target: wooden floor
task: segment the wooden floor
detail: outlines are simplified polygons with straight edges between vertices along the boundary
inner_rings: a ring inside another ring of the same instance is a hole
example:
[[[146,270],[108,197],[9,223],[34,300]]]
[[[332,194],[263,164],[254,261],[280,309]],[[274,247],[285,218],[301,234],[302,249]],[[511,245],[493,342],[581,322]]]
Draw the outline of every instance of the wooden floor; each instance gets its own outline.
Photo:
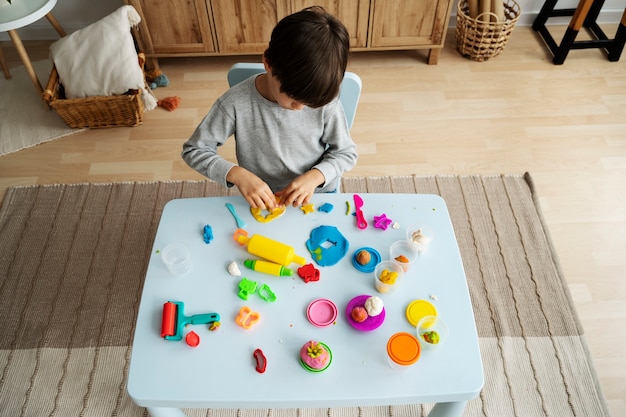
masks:
[[[563,66],[554,66],[542,43],[528,27],[517,27],[502,55],[482,63],[471,61],[457,54],[453,30],[436,66],[425,65],[425,51],[361,53],[353,54],[348,68],[363,77],[363,92],[352,133],[359,150],[358,166],[348,174],[356,176],[418,174],[490,174],[530,172],[535,181],[547,222],[589,341],[589,346],[613,417],[626,417],[626,56],[616,63],[608,62],[604,53],[596,49],[571,51]],[[146,113],[144,124],[138,127],[91,130],[15,153],[0,157],[0,197],[10,185],[137,180],[200,179],[199,175],[186,166],[179,156],[182,145],[216,98],[226,89],[225,70],[234,62],[259,58],[255,57],[162,59],[161,64],[171,86],[154,90],[159,98],[176,95],[182,98],[180,107],[171,113],[160,108]],[[47,42],[26,42],[33,60],[47,58]],[[14,51],[4,42],[4,52],[12,67],[20,64]],[[233,147],[224,146],[225,155],[232,157]]]

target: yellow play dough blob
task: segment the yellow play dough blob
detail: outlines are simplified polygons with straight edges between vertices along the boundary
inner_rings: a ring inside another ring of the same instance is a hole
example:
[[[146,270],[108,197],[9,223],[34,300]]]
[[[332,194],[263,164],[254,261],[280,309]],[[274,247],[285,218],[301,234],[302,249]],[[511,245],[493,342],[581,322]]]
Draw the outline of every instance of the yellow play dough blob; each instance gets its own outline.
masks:
[[[250,211],[255,220],[261,223],[268,223],[284,214],[286,210],[286,205],[281,205],[271,210],[264,210],[260,208],[255,208],[251,207]],[[263,212],[268,212],[264,216]]]

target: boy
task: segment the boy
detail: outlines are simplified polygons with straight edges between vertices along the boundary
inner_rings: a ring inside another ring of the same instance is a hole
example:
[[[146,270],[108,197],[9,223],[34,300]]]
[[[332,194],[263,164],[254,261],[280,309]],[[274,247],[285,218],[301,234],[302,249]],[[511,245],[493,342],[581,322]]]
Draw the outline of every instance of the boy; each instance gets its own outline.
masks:
[[[344,112],[338,96],[348,60],[349,40],[347,30],[340,21],[319,7],[311,7],[283,18],[273,30],[269,45],[262,58],[267,73],[252,77],[234,86],[219,98],[183,147],[182,156],[188,165],[207,177],[228,187],[237,186],[242,195],[252,207],[272,210],[278,205],[291,205],[295,207],[308,203],[314,192],[332,192],[336,190],[342,174],[353,167],[357,161],[356,146],[351,139]],[[231,135],[235,136],[237,165],[217,155],[217,150]]]

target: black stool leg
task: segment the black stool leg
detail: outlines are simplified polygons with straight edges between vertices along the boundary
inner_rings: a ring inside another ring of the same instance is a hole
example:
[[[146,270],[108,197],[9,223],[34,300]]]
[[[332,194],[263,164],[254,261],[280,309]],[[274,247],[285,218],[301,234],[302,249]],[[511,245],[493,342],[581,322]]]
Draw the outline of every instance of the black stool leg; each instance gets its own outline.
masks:
[[[554,51],[553,62],[555,65],[559,65],[563,64],[579,32],[579,30],[572,29],[571,27],[568,27],[560,43],[558,48]]]
[[[626,41],[626,8],[623,15],[619,25],[612,45],[609,49],[608,57],[609,61],[614,62],[619,61],[620,57],[625,45]]]
[[[562,65],[571,49],[602,48],[607,51],[609,61],[618,61],[626,43],[626,9],[623,16],[614,39],[609,39],[596,22],[605,0],[579,0],[578,6],[574,9],[554,9],[558,0],[546,0],[532,26],[533,30],[537,31],[553,54],[553,64]],[[548,18],[557,16],[572,16],[571,20],[561,41],[557,43],[546,26]],[[579,31],[584,27],[594,36],[596,40],[575,41]]]
[[[605,0],[594,0],[586,16],[583,21],[583,27],[589,27],[595,25],[598,17],[604,4]]]
[[[563,64],[563,63],[577,36],[585,21],[593,3],[600,0],[581,0],[575,10],[567,30],[559,46],[558,50],[554,55],[553,63],[557,65]]]
[[[534,31],[539,31],[543,27],[544,27],[548,19],[551,15],[558,0],[546,0],[541,9],[534,22],[533,23],[532,27]]]

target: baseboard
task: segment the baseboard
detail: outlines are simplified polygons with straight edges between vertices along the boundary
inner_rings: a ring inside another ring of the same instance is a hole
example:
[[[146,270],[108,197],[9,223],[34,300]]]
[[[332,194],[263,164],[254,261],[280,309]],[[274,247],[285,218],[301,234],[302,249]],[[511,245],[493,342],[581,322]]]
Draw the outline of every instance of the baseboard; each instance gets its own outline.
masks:
[[[614,9],[616,10],[602,10],[598,17],[597,23],[601,25],[604,24],[617,25],[620,21],[625,10]],[[539,13],[539,10],[528,12],[522,11],[520,17],[517,23],[517,26],[531,26]],[[548,24],[551,25],[568,25],[572,17],[554,17],[549,19]],[[451,16],[449,22],[449,27],[456,27],[456,9],[454,12]],[[607,36],[612,37],[612,33],[607,33]]]

